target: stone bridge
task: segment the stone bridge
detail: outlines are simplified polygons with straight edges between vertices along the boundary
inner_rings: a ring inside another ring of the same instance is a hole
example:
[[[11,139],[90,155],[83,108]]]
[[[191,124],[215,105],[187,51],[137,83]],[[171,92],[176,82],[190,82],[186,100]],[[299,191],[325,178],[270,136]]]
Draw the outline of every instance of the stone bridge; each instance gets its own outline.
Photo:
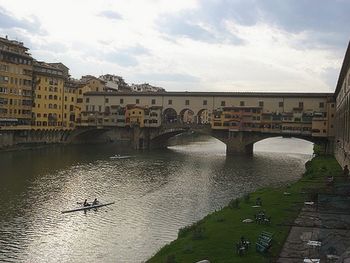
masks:
[[[66,142],[70,143],[87,141],[90,142],[113,141],[122,139],[130,141],[134,149],[155,149],[166,148],[168,145],[168,141],[170,138],[183,133],[194,132],[211,136],[223,142],[226,146],[226,155],[245,154],[253,154],[253,145],[257,142],[268,138],[284,136],[285,137],[291,137],[303,139],[318,144],[324,145],[326,151],[330,152],[332,148],[327,138],[321,138],[296,134],[276,133],[268,133],[249,131],[240,131],[218,130],[211,129],[211,126],[207,124],[184,124],[174,123],[163,125],[157,128],[140,128],[138,125],[130,128],[122,127],[98,127],[94,126],[88,127],[80,127],[70,133],[66,138]]]

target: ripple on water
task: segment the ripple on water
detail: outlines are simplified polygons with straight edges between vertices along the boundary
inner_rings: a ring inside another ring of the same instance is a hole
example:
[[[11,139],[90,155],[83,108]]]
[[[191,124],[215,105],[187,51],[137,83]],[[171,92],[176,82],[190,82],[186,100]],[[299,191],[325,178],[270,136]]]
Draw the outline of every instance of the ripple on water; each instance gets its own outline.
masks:
[[[9,166],[10,162],[0,161],[0,166],[12,177],[1,178],[0,195],[4,204],[0,208],[0,262],[11,262],[140,262],[145,260],[165,244],[176,238],[179,228],[186,226],[228,203],[231,199],[262,186],[289,182],[297,179],[303,171],[305,161],[311,157],[299,152],[291,153],[293,139],[289,140],[288,153],[284,154],[267,152],[265,144],[265,152],[257,150],[253,157],[225,157],[225,147],[214,139],[171,148],[165,151],[138,153],[127,152],[123,153],[120,149],[96,146],[96,151],[82,146],[52,150],[14,154],[13,158],[21,161],[21,167]],[[61,214],[61,210],[77,207],[76,202],[81,202],[86,198],[92,200],[96,197],[104,202],[115,201],[113,205],[90,211],[65,214]],[[135,157],[115,160],[108,158],[117,154]],[[278,139],[274,143],[282,143],[284,139]],[[296,148],[301,148],[299,140]]]

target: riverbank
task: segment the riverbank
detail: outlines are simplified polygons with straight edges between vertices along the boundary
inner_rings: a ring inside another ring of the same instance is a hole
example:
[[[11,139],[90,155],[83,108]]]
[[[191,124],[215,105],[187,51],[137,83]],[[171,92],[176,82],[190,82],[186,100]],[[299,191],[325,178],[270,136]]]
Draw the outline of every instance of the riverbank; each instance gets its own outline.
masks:
[[[316,158],[306,164],[306,170],[302,178],[291,185],[278,188],[267,188],[261,189],[242,198],[236,200],[232,200],[229,205],[220,210],[209,215],[190,226],[180,229],[177,239],[164,247],[150,259],[147,261],[148,263],[159,262],[179,262],[183,263],[187,262],[191,263],[206,259],[212,262],[267,262],[276,261],[286,240],[294,221],[298,216],[306,201],[312,202],[318,196],[314,194],[323,191],[330,191],[326,180],[328,176],[333,176],[336,182],[340,182],[345,180],[341,176],[341,168],[335,159],[329,156],[314,157]],[[256,252],[255,244],[262,231],[273,233],[272,241],[272,245],[268,252],[264,254]],[[266,214],[266,218],[271,217],[270,224],[244,223],[242,221],[246,219],[255,219],[255,215],[262,211]],[[250,240],[251,246],[243,255],[239,256],[236,252],[236,243],[238,243],[243,235],[245,239]],[[256,207],[256,198],[262,199],[262,207]]]

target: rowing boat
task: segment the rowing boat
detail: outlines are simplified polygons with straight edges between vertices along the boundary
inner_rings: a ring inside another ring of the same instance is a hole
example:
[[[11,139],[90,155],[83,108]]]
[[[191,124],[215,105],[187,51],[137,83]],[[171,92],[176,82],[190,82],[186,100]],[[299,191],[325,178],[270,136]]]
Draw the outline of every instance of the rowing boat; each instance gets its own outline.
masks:
[[[62,213],[77,212],[75,211],[89,210],[95,208],[97,208],[110,205],[114,204],[116,202],[112,202],[108,203],[101,203],[94,205],[84,206],[77,208],[69,210],[62,211]]]

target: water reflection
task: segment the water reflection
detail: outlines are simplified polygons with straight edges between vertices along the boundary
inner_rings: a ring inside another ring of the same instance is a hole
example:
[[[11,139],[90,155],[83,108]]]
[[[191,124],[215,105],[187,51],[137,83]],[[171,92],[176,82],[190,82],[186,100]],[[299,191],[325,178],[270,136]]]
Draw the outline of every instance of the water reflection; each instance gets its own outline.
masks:
[[[176,238],[179,228],[201,218],[208,213],[225,205],[233,198],[262,186],[284,183],[295,180],[303,171],[305,161],[310,157],[312,145],[303,143],[305,152],[300,152],[301,146],[299,140],[275,138],[272,142],[264,141],[257,145],[253,156],[225,157],[225,145],[213,139],[207,138],[179,146],[174,146],[165,151],[141,152],[133,152],[117,145],[108,145],[55,147],[31,151],[0,154],[0,197],[4,204],[0,208],[0,261],[21,262],[140,262],[148,258],[166,243]],[[80,212],[62,215],[59,211],[76,206],[74,202],[84,200],[87,196],[91,199],[97,197],[103,201],[116,201],[115,205],[86,213]],[[287,146],[284,154],[265,151],[277,143]],[[132,157],[123,159],[110,159],[117,154]]]

